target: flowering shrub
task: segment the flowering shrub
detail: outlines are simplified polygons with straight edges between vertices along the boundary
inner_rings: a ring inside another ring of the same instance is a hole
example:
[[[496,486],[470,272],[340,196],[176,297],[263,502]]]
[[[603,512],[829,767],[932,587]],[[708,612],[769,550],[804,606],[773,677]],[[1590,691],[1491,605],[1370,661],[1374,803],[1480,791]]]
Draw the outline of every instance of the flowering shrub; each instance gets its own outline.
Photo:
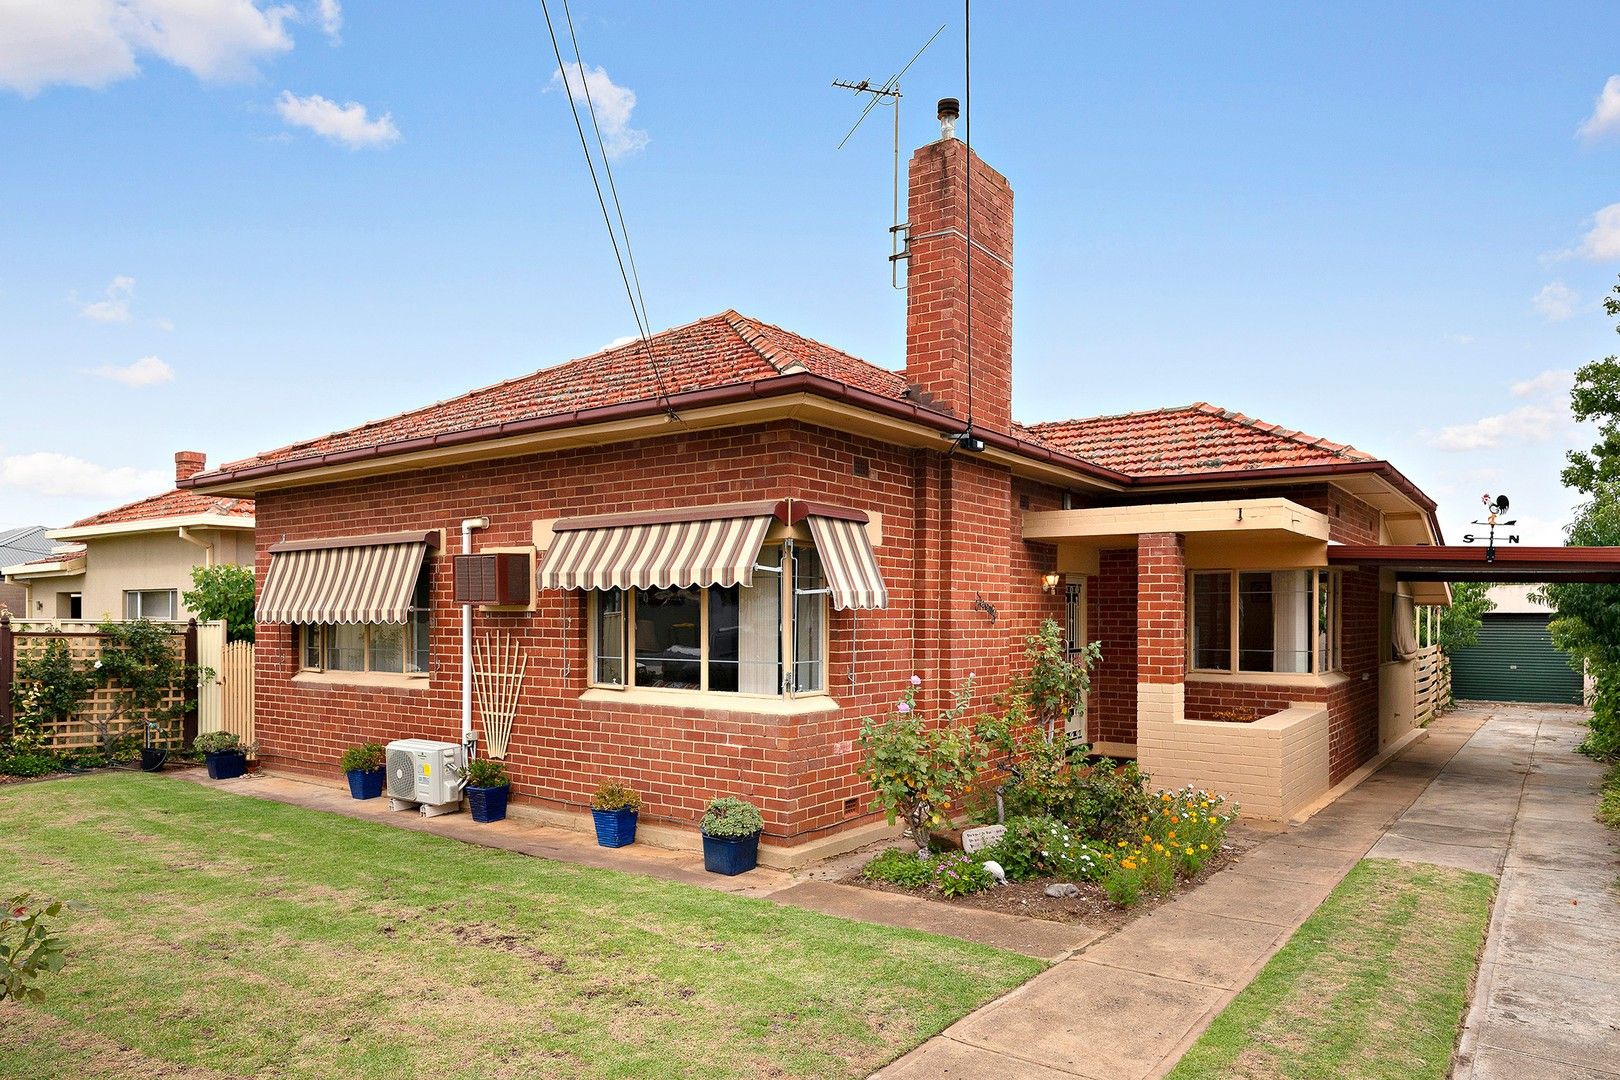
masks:
[[[1019,881],[1040,877],[1093,880],[1101,871],[1102,861],[1076,830],[1051,817],[1033,816],[1008,819],[1006,823],[1007,834],[991,851],[983,853],[1001,864],[1009,879]]]
[[[1221,848],[1229,822],[1236,816],[1236,807],[1229,804],[1225,797],[1189,787],[1174,791],[1157,791],[1152,797],[1152,807],[1137,818],[1140,831],[1128,839],[1122,838],[1101,853],[1103,869],[1098,880],[1113,902],[1128,907],[1138,902],[1142,894],[1163,895],[1172,889],[1178,875],[1190,876],[1197,873]]]
[[[1008,747],[1005,722],[989,716],[970,723],[963,719],[973,692],[974,679],[972,674],[955,693],[952,706],[940,715],[937,725],[925,726],[916,709],[916,698],[923,681],[913,674],[892,717],[884,721],[864,720],[858,744],[865,754],[860,773],[875,791],[874,807],[884,810],[888,823],[904,820],[906,832],[921,853],[929,851],[931,830],[945,824],[987,766],[992,749]]]
[[[984,866],[984,854],[951,853],[938,857],[934,866],[934,884],[944,896],[953,898],[984,890],[992,886],[993,880]]]
[[[1087,764],[1084,746],[1064,747],[1062,743],[1047,744],[1037,735],[1022,740],[1015,754],[1014,778],[1002,792],[1008,816],[1048,816],[1064,822],[1095,841],[1110,842],[1133,834],[1139,819],[1153,808],[1146,781],[1134,761],[1118,764],[1107,758]]]

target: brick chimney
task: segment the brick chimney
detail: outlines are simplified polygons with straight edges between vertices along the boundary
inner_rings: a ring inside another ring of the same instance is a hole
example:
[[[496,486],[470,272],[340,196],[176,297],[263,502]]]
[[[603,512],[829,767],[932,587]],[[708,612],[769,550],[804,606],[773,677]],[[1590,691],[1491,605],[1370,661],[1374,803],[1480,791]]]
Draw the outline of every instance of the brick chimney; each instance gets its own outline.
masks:
[[[957,104],[950,98],[939,103],[944,137],[917,150],[909,163],[906,379],[921,392],[919,399],[950,412],[979,429],[1008,432],[1011,423],[1013,194],[1007,179],[972,154],[954,135]],[[967,264],[963,231],[967,210],[967,182],[972,173],[972,353],[970,402],[967,327]]]
[[[200,452],[190,451],[180,451],[175,454],[175,474],[177,484],[204,470],[206,466],[206,455]]]

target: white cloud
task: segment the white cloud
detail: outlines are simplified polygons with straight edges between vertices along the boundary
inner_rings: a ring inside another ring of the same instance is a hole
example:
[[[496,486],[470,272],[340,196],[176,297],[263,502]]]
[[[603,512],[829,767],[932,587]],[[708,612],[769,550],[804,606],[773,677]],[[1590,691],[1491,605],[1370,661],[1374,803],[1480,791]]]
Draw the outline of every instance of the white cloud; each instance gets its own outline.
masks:
[[[1607,135],[1620,134],[1620,74],[1608,78],[1596,99],[1592,113],[1577,129],[1578,137],[1590,141]]]
[[[315,13],[322,31],[333,45],[341,44],[341,32],[343,24],[343,14],[339,0],[318,0]]]
[[[139,74],[138,56],[152,55],[209,81],[243,79],[256,75],[258,63],[294,47],[285,23],[297,17],[297,9],[288,3],[264,3],[259,0],[3,0],[0,4],[0,85],[30,96],[53,83],[97,87]]]
[[[103,299],[85,304],[81,308],[80,315],[98,322],[115,323],[124,323],[130,320],[130,304],[135,284],[135,278],[123,275],[114,277],[105,290]]]
[[[1567,394],[1574,384],[1574,372],[1559,370],[1546,370],[1529,379],[1516,382],[1511,385],[1510,390],[1515,397],[1560,398]]]
[[[1593,215],[1591,229],[1583,238],[1580,246],[1574,253],[1593,261],[1605,261],[1620,260],[1620,203],[1615,203],[1602,208]]]
[[[1564,417],[1558,410],[1540,405],[1525,405],[1503,414],[1485,417],[1471,423],[1449,426],[1430,436],[1427,442],[1437,449],[1449,451],[1467,451],[1498,448],[1504,444],[1517,444],[1543,442],[1550,440]]]
[[[0,488],[8,487],[48,496],[84,496],[114,499],[132,498],[163,490],[171,478],[163,470],[143,470],[127,466],[109,467],[60,453],[44,451],[0,457]]]
[[[306,128],[328,139],[353,149],[385,146],[399,140],[400,133],[388,113],[371,120],[365,105],[352,101],[342,105],[316,94],[301,98],[284,90],[277,102],[277,110],[285,122],[294,126]]]
[[[1474,344],[1477,340],[1473,335],[1462,333],[1447,334],[1446,339],[1449,343],[1457,346],[1466,347]]]
[[[624,335],[613,339],[597,351],[605,351],[621,347],[628,344],[640,340],[639,335]]]
[[[124,366],[104,365],[95,370],[97,375],[132,387],[143,387],[173,381],[175,374],[169,365],[156,356],[146,356]]]
[[[631,115],[638,99],[630,88],[615,84],[602,66],[591,68],[575,63],[553,71],[549,89],[562,88],[566,82],[569,93],[577,105],[587,105],[587,93],[601,131],[604,146],[608,157],[615,160],[643,149],[650,139],[646,131],[630,127]]]
[[[1532,307],[1550,321],[1562,321],[1571,317],[1579,303],[1579,296],[1559,280],[1545,285],[1531,300]]]

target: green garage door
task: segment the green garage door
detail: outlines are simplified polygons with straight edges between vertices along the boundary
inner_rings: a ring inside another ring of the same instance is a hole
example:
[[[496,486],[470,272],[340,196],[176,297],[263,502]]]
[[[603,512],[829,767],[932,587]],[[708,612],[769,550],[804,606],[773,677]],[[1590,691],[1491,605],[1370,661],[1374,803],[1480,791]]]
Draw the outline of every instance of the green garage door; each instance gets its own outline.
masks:
[[[1583,677],[1571,667],[1565,654],[1554,649],[1547,627],[1550,616],[1542,614],[1484,615],[1478,646],[1458,652],[1453,658],[1452,676],[1454,697],[1465,700],[1582,704]]]

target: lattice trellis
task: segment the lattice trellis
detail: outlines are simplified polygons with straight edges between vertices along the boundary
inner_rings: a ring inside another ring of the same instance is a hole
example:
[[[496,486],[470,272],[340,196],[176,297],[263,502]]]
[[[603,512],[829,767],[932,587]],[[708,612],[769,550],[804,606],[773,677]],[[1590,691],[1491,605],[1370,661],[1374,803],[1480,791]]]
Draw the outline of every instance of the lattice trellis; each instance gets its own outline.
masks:
[[[98,688],[91,693],[78,714],[66,722],[50,724],[41,732],[41,743],[51,751],[68,751],[99,747],[101,743],[101,725],[116,717],[118,692],[115,688]],[[102,652],[102,637],[94,632],[24,631],[15,635],[15,651],[18,662],[39,658],[52,640],[64,640],[76,665],[88,668],[95,664]],[[177,749],[183,746],[184,716],[177,716],[167,720],[159,720],[153,740],[155,746]],[[186,698],[186,688],[182,685],[171,689],[162,699],[162,707],[167,708],[178,704]],[[173,646],[178,656],[184,657],[185,635],[174,635]],[[128,722],[127,718],[115,721],[115,734]],[[19,689],[27,688],[28,681],[18,677],[16,684]]]

